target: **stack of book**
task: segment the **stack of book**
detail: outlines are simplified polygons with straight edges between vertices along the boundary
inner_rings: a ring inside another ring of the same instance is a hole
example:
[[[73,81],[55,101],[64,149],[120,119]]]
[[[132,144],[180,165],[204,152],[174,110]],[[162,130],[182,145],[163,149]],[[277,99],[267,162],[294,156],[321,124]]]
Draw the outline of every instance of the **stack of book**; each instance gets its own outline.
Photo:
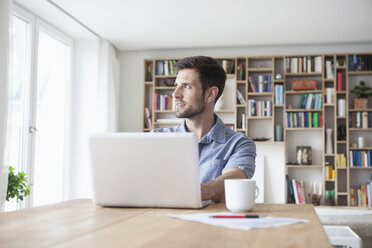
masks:
[[[372,162],[371,158],[372,154],[372,150],[353,150],[351,151],[350,152],[350,166],[353,167],[372,167]]]
[[[372,183],[371,181],[366,184],[363,184],[358,187],[360,188],[351,188],[350,191],[350,202],[351,206],[357,206],[368,207],[372,207]]]
[[[318,128],[323,126],[322,112],[287,112],[287,127],[290,128]]]
[[[322,94],[320,93],[312,94],[314,93],[311,93],[307,94],[303,94],[298,107],[300,109],[322,109],[322,105],[323,103],[322,98]]]
[[[306,198],[305,189],[304,185],[305,185],[303,181],[297,181],[294,179],[290,180],[288,177],[288,175],[286,175],[287,187],[287,203],[304,204],[306,203]]]
[[[320,56],[304,56],[302,57],[296,57],[286,58],[286,71],[290,73],[320,72],[322,71],[322,57]]]
[[[175,67],[174,67],[177,61],[175,60],[163,60],[159,61],[156,61],[156,75],[163,75],[167,76],[171,75],[172,76],[176,75]]]
[[[350,55],[349,58],[349,70],[352,71],[372,71],[372,55]]]
[[[352,128],[371,128],[372,126],[372,113],[370,110],[369,112],[365,111],[361,112],[353,112],[349,113],[349,127]]]
[[[272,82],[271,75],[258,75],[255,80],[251,77],[248,77],[249,85],[249,91],[252,92],[257,93],[268,92],[272,92]]]
[[[168,94],[164,94],[154,93],[154,109],[157,110],[172,110],[172,95]]]
[[[282,84],[275,84],[274,88],[275,90],[275,104],[279,105],[283,105],[284,103],[284,85]]]
[[[264,101],[257,101],[253,99],[249,99],[251,100],[248,100],[248,116],[272,116],[272,103],[270,100]]]
[[[346,168],[346,155],[344,154],[336,154],[336,167],[339,168]]]

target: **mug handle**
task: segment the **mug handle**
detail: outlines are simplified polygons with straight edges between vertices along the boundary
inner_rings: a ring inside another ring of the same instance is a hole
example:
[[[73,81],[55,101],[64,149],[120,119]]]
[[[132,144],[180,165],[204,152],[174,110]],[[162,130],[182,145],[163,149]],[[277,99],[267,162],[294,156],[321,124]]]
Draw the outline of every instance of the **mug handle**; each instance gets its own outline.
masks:
[[[260,193],[259,194],[260,191],[258,187],[256,185],[256,194],[255,199],[257,199]]]

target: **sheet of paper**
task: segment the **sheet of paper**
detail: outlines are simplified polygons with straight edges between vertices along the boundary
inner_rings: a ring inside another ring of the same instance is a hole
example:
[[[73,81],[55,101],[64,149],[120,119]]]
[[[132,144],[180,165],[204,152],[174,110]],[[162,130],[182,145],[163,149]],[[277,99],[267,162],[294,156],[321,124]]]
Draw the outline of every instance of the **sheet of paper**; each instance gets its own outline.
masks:
[[[256,228],[263,228],[276,227],[293,224],[310,222],[309,220],[290,218],[266,217],[263,216],[259,218],[222,218],[224,219],[216,218],[210,218],[210,216],[219,215],[242,215],[240,214],[236,214],[229,212],[218,212],[214,213],[189,214],[179,214],[181,215],[174,214],[167,214],[169,216],[185,220],[192,221],[218,226],[242,230],[248,230]]]

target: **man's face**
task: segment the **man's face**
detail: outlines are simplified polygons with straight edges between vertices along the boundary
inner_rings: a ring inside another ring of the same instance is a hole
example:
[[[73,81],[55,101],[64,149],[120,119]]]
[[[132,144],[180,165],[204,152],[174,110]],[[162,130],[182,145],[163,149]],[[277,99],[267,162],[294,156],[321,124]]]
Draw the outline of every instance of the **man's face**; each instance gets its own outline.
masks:
[[[178,118],[191,118],[203,112],[205,108],[205,104],[201,82],[200,83],[198,72],[193,69],[181,69],[178,73],[175,83],[176,88],[173,94],[175,101],[175,116]]]

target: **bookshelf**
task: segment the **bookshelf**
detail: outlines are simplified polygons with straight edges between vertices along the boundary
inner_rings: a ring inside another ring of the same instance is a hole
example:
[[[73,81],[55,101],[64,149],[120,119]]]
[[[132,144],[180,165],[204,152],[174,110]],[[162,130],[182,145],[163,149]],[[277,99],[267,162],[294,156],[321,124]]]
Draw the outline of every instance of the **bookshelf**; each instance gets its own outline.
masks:
[[[326,195],[334,198],[335,205],[346,206],[357,206],[355,195],[358,189],[363,190],[366,184],[372,180],[372,167],[360,165],[356,157],[367,157],[372,151],[372,101],[370,97],[367,109],[355,109],[353,103],[354,97],[349,91],[363,79],[367,85],[372,86],[372,54],[344,54],[317,54],[274,56],[257,56],[221,57],[215,58],[223,67],[227,73],[225,93],[229,95],[227,104],[215,111],[230,129],[249,135],[256,143],[269,144],[279,144],[284,146],[285,158],[284,165],[288,179],[303,183],[305,191],[304,199],[311,204],[310,193],[314,192],[322,196],[321,204],[330,204],[324,200]],[[154,128],[167,127],[179,124],[181,120],[174,119],[172,99],[169,99],[174,89],[173,83],[176,77],[172,68],[177,59],[170,58],[160,59],[144,59],[144,94],[143,105],[148,110],[144,112],[143,132],[147,132]],[[297,160],[298,150],[311,147],[311,163],[299,164]],[[310,80],[316,81],[314,88],[292,89],[293,80],[302,81]],[[356,125],[358,117],[363,122],[363,113],[368,117],[367,126]],[[355,147],[359,137],[364,137],[364,147]],[[289,184],[279,186],[288,190]],[[164,102],[159,106],[159,101]]]

